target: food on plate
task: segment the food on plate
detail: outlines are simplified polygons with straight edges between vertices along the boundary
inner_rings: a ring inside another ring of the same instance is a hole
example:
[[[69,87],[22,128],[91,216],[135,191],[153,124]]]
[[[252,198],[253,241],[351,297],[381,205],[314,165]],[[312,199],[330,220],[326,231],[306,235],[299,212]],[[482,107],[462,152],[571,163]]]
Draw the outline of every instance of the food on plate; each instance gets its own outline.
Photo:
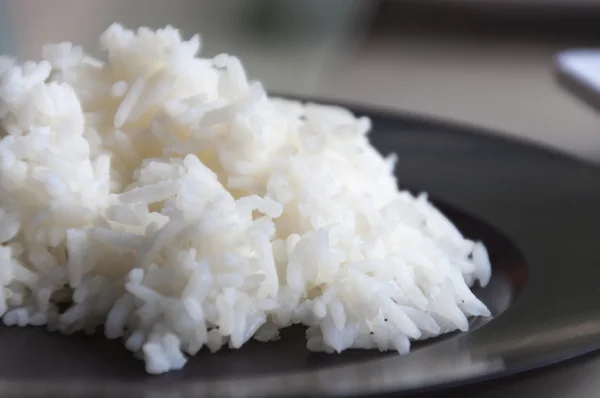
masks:
[[[369,142],[370,121],[342,108],[269,97],[259,82],[248,80],[240,60],[228,54],[199,59],[200,37],[183,40],[176,28],[128,30],[115,23],[99,38],[107,60],[94,59],[70,43],[49,44],[42,49],[42,60],[20,63],[9,57],[0,57],[0,317],[9,326],[40,325],[63,333],[103,331],[108,339],[122,338],[126,347],[144,359],[148,373],[159,373],[182,368],[188,358],[204,347],[214,352],[225,346],[239,348],[252,338],[265,342],[277,339],[279,330],[296,323],[305,325],[308,350],[340,352],[350,348],[409,351],[411,341],[469,328],[468,317],[491,315],[487,308],[468,288],[476,282],[486,286],[492,269],[484,245],[468,239],[423,196],[399,190],[394,175],[395,156],[383,158]]]

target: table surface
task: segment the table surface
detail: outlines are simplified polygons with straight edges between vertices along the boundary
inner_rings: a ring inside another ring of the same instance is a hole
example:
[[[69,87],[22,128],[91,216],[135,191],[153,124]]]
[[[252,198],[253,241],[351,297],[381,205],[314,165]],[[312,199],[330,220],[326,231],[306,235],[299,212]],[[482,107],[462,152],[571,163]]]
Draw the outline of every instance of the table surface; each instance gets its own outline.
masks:
[[[600,162],[600,116],[564,91],[555,81],[553,59],[556,53],[570,47],[573,43],[547,43],[499,42],[453,39],[408,38],[377,42],[366,46],[365,50],[349,59],[332,74],[321,78],[325,84],[318,85],[317,94],[444,118],[493,129],[506,134],[527,139],[557,148],[567,153],[595,162]]]

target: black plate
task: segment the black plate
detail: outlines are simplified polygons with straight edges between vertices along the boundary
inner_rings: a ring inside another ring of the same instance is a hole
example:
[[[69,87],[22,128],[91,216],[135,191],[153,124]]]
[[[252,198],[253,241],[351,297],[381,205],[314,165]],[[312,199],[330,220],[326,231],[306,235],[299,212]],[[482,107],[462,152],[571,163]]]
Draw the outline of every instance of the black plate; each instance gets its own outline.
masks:
[[[192,359],[183,371],[156,377],[145,376],[141,361],[136,360],[117,342],[82,336],[64,337],[37,329],[0,328],[0,396],[78,396],[121,395],[162,397],[205,396],[367,395],[390,392],[405,394],[503,376],[551,364],[600,348],[600,228],[600,169],[547,150],[474,129],[415,117],[394,115],[352,106],[358,114],[371,116],[374,126],[372,141],[382,152],[396,152],[399,156],[398,172],[401,186],[412,190],[427,191],[468,236],[484,240],[490,251],[494,273],[490,286],[477,292],[496,315],[492,321],[475,320],[469,333],[449,335],[416,347],[407,357],[388,353],[351,351],[338,355],[309,354],[304,348],[302,330],[291,328],[280,342],[272,344],[252,343],[238,351],[224,351],[214,355],[203,353]]]

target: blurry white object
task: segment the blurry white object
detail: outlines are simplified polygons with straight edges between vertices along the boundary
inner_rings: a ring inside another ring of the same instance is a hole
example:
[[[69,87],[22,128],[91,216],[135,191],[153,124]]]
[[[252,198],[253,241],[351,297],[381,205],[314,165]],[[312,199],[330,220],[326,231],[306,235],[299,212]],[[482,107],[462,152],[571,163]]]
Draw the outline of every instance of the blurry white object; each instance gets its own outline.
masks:
[[[584,50],[571,50],[560,53],[556,58],[556,64],[559,80],[563,86],[573,94],[597,110],[600,110],[600,49],[586,49]]]

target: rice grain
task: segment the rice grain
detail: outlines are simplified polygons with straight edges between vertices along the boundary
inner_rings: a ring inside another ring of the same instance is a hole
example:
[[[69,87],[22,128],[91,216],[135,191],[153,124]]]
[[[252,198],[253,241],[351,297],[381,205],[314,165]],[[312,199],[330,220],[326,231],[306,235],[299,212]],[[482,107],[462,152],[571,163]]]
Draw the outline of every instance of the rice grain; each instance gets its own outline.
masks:
[[[99,38],[107,61],[90,58],[81,48],[67,42],[43,47],[43,61],[18,64],[11,58],[0,56],[0,313],[3,323],[10,326],[45,325],[50,331],[94,333],[101,324],[108,339],[123,338],[125,347],[144,360],[147,372],[155,374],[183,368],[187,359],[205,347],[214,352],[225,346],[239,348],[252,338],[268,342],[279,338],[279,330],[296,323],[306,325],[307,349],[332,353],[352,348],[409,351],[411,342],[470,327],[468,317],[491,315],[485,305],[469,290],[473,283],[488,284],[492,272],[484,244],[467,239],[425,196],[399,190],[394,175],[396,156],[382,157],[369,143],[370,120],[342,108],[269,97],[259,82],[249,82],[240,59],[223,53],[212,59],[197,57],[201,42],[197,35],[186,42],[175,28],[128,30],[115,23]],[[58,309],[63,302],[69,307],[62,313]]]

